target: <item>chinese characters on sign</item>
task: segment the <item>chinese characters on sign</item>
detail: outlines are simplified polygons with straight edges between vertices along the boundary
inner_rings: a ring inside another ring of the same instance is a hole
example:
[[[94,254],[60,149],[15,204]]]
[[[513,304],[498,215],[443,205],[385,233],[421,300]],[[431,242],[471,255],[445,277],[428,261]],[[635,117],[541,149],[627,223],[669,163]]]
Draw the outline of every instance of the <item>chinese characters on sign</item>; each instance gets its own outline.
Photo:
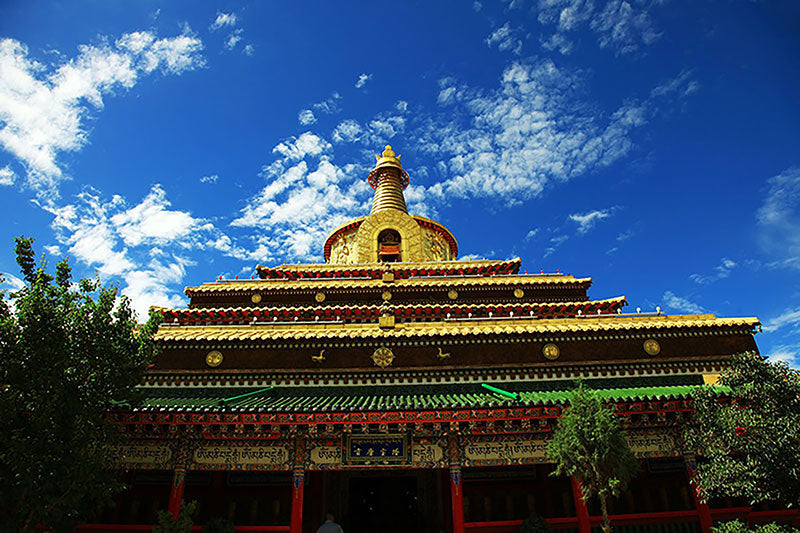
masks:
[[[347,435],[345,445],[345,464],[409,464],[409,448],[404,435]]]

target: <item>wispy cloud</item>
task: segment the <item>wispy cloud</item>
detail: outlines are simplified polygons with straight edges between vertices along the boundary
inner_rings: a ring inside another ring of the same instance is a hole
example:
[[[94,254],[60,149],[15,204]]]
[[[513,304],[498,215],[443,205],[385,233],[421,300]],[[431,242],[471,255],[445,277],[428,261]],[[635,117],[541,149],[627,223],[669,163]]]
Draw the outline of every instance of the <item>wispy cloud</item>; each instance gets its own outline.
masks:
[[[214,174],[210,175],[204,176],[200,178],[200,182],[204,183],[208,183],[212,184],[217,182],[219,178],[218,174]]]
[[[587,0],[538,0],[538,20],[542,25],[554,28],[549,37],[543,38],[543,45],[549,49],[568,54],[574,49],[576,32],[588,28],[596,34],[599,47],[613,50],[618,55],[627,54],[639,51],[658,40],[662,34],[656,30],[650,12],[655,6],[661,3],[660,0],[639,0],[632,2],[625,0],[610,0],[602,5]],[[525,3],[516,2],[511,6]]]
[[[238,218],[232,222],[232,226],[267,228],[264,239],[259,245],[263,245],[264,259],[274,259],[278,253],[285,257],[307,260],[316,257],[327,234],[332,228],[367,210],[371,191],[363,178],[354,166],[339,167],[332,160],[332,145],[318,134],[307,132],[297,137],[290,138],[276,145],[272,152],[279,157],[261,171],[266,184],[259,193],[250,199]]]
[[[11,170],[10,165],[6,165],[6,166],[0,169],[0,185],[6,186],[10,186],[14,184],[16,178],[16,174]]]
[[[800,325],[800,308],[795,309],[788,309],[779,315],[766,321],[762,329],[767,332],[773,332],[788,326],[796,327],[796,326]]]
[[[230,13],[218,12],[216,17],[209,27],[209,30],[214,31],[218,30],[225,27],[231,27],[236,25],[238,18],[235,13]]]
[[[26,172],[26,185],[34,190],[40,199],[52,201],[59,197],[58,184],[67,177],[58,159],[59,153],[79,151],[88,141],[89,135],[84,126],[91,109],[103,109],[103,97],[118,88],[132,88],[142,76],[159,70],[166,74],[176,75],[203,65],[202,42],[195,36],[187,33],[176,37],[159,39],[149,31],[127,33],[113,43],[79,46],[79,55],[51,69],[31,58],[25,45],[13,39],[0,40],[0,144],[24,165]]]
[[[698,304],[693,302],[686,298],[675,295],[672,291],[666,291],[663,296],[664,305],[669,309],[680,312],[692,314],[701,314],[709,312],[705,308]]]
[[[596,105],[585,98],[585,73],[559,67],[548,59],[532,63],[515,62],[504,71],[498,89],[488,92],[470,88],[451,78],[442,79],[438,100],[447,110],[447,114],[426,120],[423,126],[410,130],[420,149],[444,158],[445,172],[450,177],[429,189],[430,194],[448,198],[495,197],[514,204],[540,195],[550,181],[565,181],[611,165],[633,149],[632,132],[650,121],[664,100],[676,97],[673,91],[658,96],[650,95],[643,99],[627,98],[619,108],[607,115],[598,112]]]
[[[495,44],[500,51],[510,51],[518,55],[521,53],[522,45],[522,41],[518,36],[519,30],[510,28],[510,23],[506,22],[504,25],[494,30],[486,40],[488,46],[491,47]]]
[[[767,194],[761,206],[756,213],[757,222],[760,230],[759,235],[763,247],[776,258],[775,266],[800,267],[800,167],[794,166],[767,180]]]
[[[794,344],[784,344],[773,347],[767,356],[773,362],[784,362],[795,368],[800,364],[800,345]]]
[[[298,114],[298,121],[300,124],[305,126],[313,124],[317,122],[317,119],[312,110],[308,109],[303,109]]]
[[[689,276],[691,280],[699,284],[708,284],[729,277],[731,272],[737,265],[737,263],[730,259],[726,258],[722,258],[720,264],[715,267],[713,273],[707,275],[696,273]]]
[[[372,74],[362,73],[363,74],[359,75],[358,79],[355,84],[355,88],[360,89],[364,87],[372,78],[373,76]]]
[[[239,28],[229,34],[225,42],[225,47],[229,50],[234,49],[238,43],[242,40],[243,36],[243,29]]]
[[[60,206],[44,206],[54,217],[52,224],[58,243],[65,247],[69,256],[94,269],[105,279],[118,279],[122,281],[123,293],[131,298],[140,319],[145,318],[150,305],[182,305],[181,286],[187,266],[193,264],[189,257],[190,253],[199,250],[215,249],[226,255],[243,259],[252,259],[251,253],[239,246],[234,245],[231,239],[207,220],[195,217],[188,211],[173,208],[161,185],[154,185],[143,200],[132,206],[123,198],[116,195],[107,200],[98,191],[88,188],[77,195],[74,202]]]
[[[581,214],[577,213],[568,215],[568,220],[577,224],[577,231],[582,234],[586,233],[594,227],[599,222],[610,217],[616,209],[614,208],[608,208],[610,209],[594,210]]]

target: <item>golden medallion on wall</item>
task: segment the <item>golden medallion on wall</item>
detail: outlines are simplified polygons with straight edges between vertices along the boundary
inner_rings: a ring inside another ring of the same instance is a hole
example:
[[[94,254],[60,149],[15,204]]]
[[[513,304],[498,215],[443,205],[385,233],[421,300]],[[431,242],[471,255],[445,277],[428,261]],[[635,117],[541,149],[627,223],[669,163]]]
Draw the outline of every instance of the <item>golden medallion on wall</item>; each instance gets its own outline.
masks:
[[[524,297],[525,294],[523,289],[518,288],[514,290],[514,296],[519,299]]]
[[[261,294],[256,293],[251,296],[251,302],[255,304],[257,304],[261,302],[262,301],[262,297]]]
[[[392,296],[392,293],[389,291],[383,291],[382,295],[381,296],[384,301],[388,301],[391,300]]]
[[[391,365],[394,359],[394,355],[391,349],[386,347],[378,347],[373,353],[371,357],[375,365],[384,368]]]
[[[458,292],[455,290],[450,290],[447,295],[449,299],[454,300],[458,298]]]
[[[208,353],[205,358],[206,364],[210,367],[214,368],[220,366],[224,358],[223,355],[220,351],[215,350]]]
[[[549,360],[556,360],[560,355],[560,350],[557,345],[552,343],[548,343],[543,346],[542,351],[545,358]]]
[[[651,356],[655,356],[660,353],[661,349],[659,342],[654,339],[646,339],[643,344],[643,348],[646,353]]]
[[[315,294],[315,298],[316,302],[321,303],[325,301],[326,297],[325,293],[319,292]]]

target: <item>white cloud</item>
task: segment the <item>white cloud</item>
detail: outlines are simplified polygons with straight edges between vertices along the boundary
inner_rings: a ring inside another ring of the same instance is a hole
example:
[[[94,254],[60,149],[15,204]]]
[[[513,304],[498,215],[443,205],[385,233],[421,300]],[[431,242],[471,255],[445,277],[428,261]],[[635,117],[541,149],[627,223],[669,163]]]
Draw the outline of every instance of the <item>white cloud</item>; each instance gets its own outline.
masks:
[[[225,42],[225,46],[228,50],[232,50],[243,38],[243,29],[239,28],[230,33],[227,38]]]
[[[800,346],[796,345],[777,345],[772,349],[768,355],[768,358],[773,362],[784,362],[793,367],[797,368],[800,363]]]
[[[339,105],[339,102],[342,98],[338,92],[334,92],[330,97],[318,103],[312,104],[313,109],[319,112],[326,114],[331,114],[338,113],[341,109]]]
[[[503,26],[496,29],[486,40],[488,46],[490,47],[496,44],[499,51],[510,51],[518,55],[520,54],[522,46],[522,41],[517,36],[518,30],[511,28],[509,23],[507,21]]]
[[[0,281],[2,281],[2,284],[0,284],[0,290],[5,290],[18,291],[25,287],[25,282],[21,279],[12,274],[4,272],[0,272]]]
[[[643,100],[628,98],[618,109],[606,115],[598,111],[596,103],[586,100],[584,86],[586,73],[557,67],[551,60],[541,60],[534,63],[514,62],[504,71],[498,89],[490,91],[472,89],[451,78],[441,79],[438,101],[449,108],[447,113],[427,120],[420,126],[411,128],[409,136],[422,151],[444,158],[446,179],[429,188],[429,193],[442,198],[494,197],[515,204],[540,195],[546,186],[553,181],[566,181],[610,165],[629,153],[633,147],[632,132],[647,123],[659,109],[660,99],[675,98],[674,92],[652,95]]]
[[[408,102],[403,100],[400,100],[396,102],[395,107],[396,110],[402,113],[406,113],[408,110]]]
[[[527,233],[524,239],[526,241],[528,241],[534,238],[539,232],[539,228],[534,228]]]
[[[343,121],[337,126],[333,132],[332,137],[335,142],[354,142],[359,141],[364,133],[363,129],[359,123],[350,119],[348,119]]]
[[[785,327],[790,326],[794,327],[800,325],[800,308],[796,309],[787,309],[781,314],[771,319],[767,320],[762,329],[767,332],[773,332]]]
[[[184,238],[200,226],[204,221],[195,218],[186,212],[168,209],[171,204],[166,198],[166,194],[158,183],[142,202],[131,208],[110,217],[110,221],[115,227],[116,232],[121,238],[125,245],[132,246],[138,246],[142,244],[155,245],[160,245]]]
[[[230,27],[236,25],[238,17],[235,13],[228,13],[218,12],[216,18],[209,27],[209,30],[214,31],[218,30],[224,27]]]
[[[310,109],[304,109],[298,113],[298,120],[301,125],[308,125],[316,123],[317,119],[314,114]]]
[[[141,76],[159,69],[166,74],[179,74],[203,65],[202,41],[189,34],[159,40],[152,32],[127,33],[112,44],[81,45],[77,56],[51,69],[29,57],[27,46],[11,38],[0,40],[0,145],[20,160],[26,169],[26,184],[34,190],[40,198],[52,201],[58,197],[58,185],[66,176],[58,160],[59,153],[80,150],[89,139],[84,124],[90,108],[102,109],[104,96],[118,88],[131,88]]]
[[[756,214],[757,221],[760,230],[759,235],[763,247],[770,253],[779,258],[774,266],[783,266],[800,267],[800,167],[794,166],[767,180],[767,195]]]
[[[290,160],[300,160],[308,156],[318,156],[324,152],[329,151],[332,145],[316,134],[309,132],[305,132],[296,138],[294,136],[286,141],[280,143],[274,147],[273,153],[278,153]]]
[[[691,280],[699,284],[708,284],[718,280],[726,278],[730,276],[731,270],[737,266],[737,263],[730,259],[726,258],[722,258],[720,264],[714,268],[714,273],[706,275],[695,273],[689,276]]]
[[[60,256],[61,254],[61,249],[59,246],[55,245],[46,245],[48,246],[44,246],[44,247],[48,254],[52,256]]]
[[[663,295],[664,304],[668,308],[680,312],[691,314],[702,314],[707,313],[707,310],[701,306],[683,297],[679,297],[670,291],[666,291]]]
[[[373,75],[371,74],[362,73],[359,77],[355,84],[355,88],[361,89],[362,88],[372,79]]]
[[[262,190],[248,201],[247,205],[231,224],[240,227],[258,227],[264,230],[264,240],[258,243],[266,259],[279,257],[306,260],[317,258],[327,233],[336,226],[368,211],[371,192],[365,180],[365,170],[351,166],[346,169],[338,166],[330,159],[331,143],[313,133],[307,132],[298,138],[291,138],[278,144],[272,152],[280,157],[265,167],[262,173],[266,183]]]
[[[538,0],[538,21],[544,25],[553,27],[553,33],[543,40],[543,45],[550,50],[557,50],[565,54],[570,53],[574,47],[573,35],[587,27],[596,34],[599,47],[613,49],[617,55],[632,53],[640,50],[658,40],[661,35],[655,28],[650,12],[654,6],[660,4],[661,0],[610,0],[601,6],[592,1],[580,0]]]
[[[611,209],[595,210],[582,214],[575,213],[568,216],[568,219],[578,225],[577,231],[582,234],[587,232],[593,228],[598,222],[611,216],[615,208],[609,208]]]
[[[6,165],[6,166],[0,169],[0,185],[5,186],[10,186],[14,184],[16,178],[16,174],[11,170],[10,165]]]
[[[216,174],[212,174],[214,175],[210,175],[204,176],[200,178],[200,182],[205,183],[210,183],[212,184],[217,182],[219,178],[220,177]]]
[[[253,56],[255,52],[254,46],[252,44],[248,44],[242,48],[242,53],[248,56]]]
[[[251,252],[233,243],[231,239],[208,221],[194,217],[188,212],[172,208],[164,190],[156,184],[141,202],[132,206],[119,195],[105,200],[96,190],[88,189],[77,195],[74,203],[61,206],[47,204],[42,207],[55,216],[52,224],[57,240],[70,256],[96,270],[103,279],[119,279],[123,281],[123,293],[132,298],[134,308],[141,319],[146,318],[147,309],[152,305],[180,305],[182,301],[180,284],[185,274],[186,266],[193,263],[185,256],[191,252],[214,249],[233,257],[252,260],[259,248]],[[60,254],[60,247],[50,252]]]

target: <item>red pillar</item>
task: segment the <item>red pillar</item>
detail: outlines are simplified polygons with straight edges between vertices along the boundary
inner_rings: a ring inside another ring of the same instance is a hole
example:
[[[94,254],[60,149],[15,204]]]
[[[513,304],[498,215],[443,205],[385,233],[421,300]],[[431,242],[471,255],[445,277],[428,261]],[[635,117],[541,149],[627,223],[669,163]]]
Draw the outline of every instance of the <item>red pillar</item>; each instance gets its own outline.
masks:
[[[185,467],[176,467],[174,472],[169,501],[168,510],[172,515],[174,519],[177,519],[180,511],[180,505],[183,498],[184,491]]]
[[[709,506],[701,500],[699,487],[695,483],[693,479],[695,474],[696,466],[696,459],[694,455],[688,455],[684,457],[685,465],[693,501],[697,510],[699,518],[702,533],[709,533],[713,524]]]
[[[578,521],[578,533],[591,533],[591,526],[588,508],[583,496],[582,490],[579,482],[573,477],[571,481],[572,490],[575,508]]]
[[[302,533],[303,504],[304,478],[304,470],[300,469],[294,469],[292,477],[292,500],[290,524],[290,533]]]
[[[453,533],[464,533],[465,530],[464,525],[463,498],[463,481],[460,467],[451,465],[449,478],[450,482]]]

